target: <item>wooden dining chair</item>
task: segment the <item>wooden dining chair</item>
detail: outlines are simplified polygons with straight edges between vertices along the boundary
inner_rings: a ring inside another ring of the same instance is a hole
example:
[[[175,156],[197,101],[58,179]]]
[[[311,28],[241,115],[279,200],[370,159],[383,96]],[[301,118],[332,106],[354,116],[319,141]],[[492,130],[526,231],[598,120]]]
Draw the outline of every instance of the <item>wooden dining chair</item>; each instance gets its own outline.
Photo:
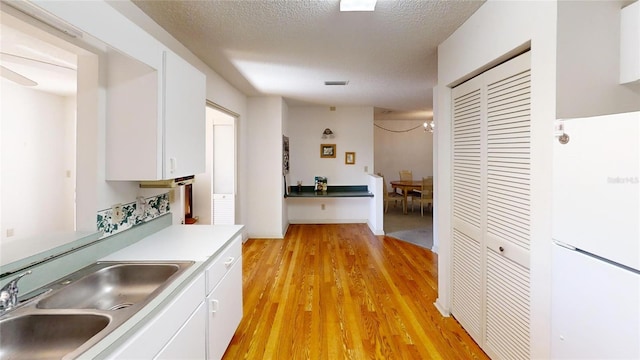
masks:
[[[411,181],[413,180],[412,171],[408,170],[400,170],[399,172],[400,180],[403,181]]]
[[[404,196],[393,191],[389,192],[385,178],[383,176],[383,192],[384,198],[383,196],[384,206],[384,212],[387,213],[388,209],[389,201],[393,200],[394,202],[394,206],[397,205],[397,201],[399,200],[404,209]]]
[[[400,180],[403,181],[413,181],[413,177],[412,172],[411,170],[400,170],[399,172]],[[413,212],[413,200],[416,196],[416,194],[410,191],[407,195],[407,201],[411,201],[411,208]]]
[[[433,177],[422,177],[422,184],[419,192],[421,196],[416,199],[419,201],[421,209],[421,216],[424,216],[424,208],[425,204],[430,206],[428,208],[433,208]]]

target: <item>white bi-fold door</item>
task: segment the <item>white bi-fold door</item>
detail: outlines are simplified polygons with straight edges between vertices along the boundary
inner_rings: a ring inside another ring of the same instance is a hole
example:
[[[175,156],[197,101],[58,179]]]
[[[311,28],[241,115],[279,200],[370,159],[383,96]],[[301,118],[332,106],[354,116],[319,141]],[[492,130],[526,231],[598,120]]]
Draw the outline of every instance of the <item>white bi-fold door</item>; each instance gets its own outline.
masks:
[[[453,279],[452,313],[480,346],[494,359],[524,359],[530,357],[530,289],[529,263],[530,229],[530,137],[531,117],[530,86],[530,52],[527,52],[479,75],[453,89],[452,93],[453,115]]]

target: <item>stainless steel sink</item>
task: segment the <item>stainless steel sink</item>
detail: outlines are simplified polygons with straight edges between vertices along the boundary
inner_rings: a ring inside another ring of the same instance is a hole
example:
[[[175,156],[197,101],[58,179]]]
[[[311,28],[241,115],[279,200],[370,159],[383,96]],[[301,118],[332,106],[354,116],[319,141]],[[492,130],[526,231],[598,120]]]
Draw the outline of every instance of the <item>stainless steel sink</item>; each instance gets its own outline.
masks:
[[[11,318],[0,322],[0,359],[59,359],[76,349],[106,327],[110,321],[110,317],[93,314],[48,314],[46,315],[27,315]]]
[[[25,300],[14,309],[0,316],[0,360],[9,359],[72,359],[79,356],[125,322],[157,296],[195,262],[191,261],[173,261],[171,262],[98,262],[33,291],[23,296]]]
[[[44,309],[84,309],[119,310],[143,302],[153,293],[167,283],[170,278],[178,272],[183,264],[177,263],[165,264],[149,263],[108,264],[102,263],[98,264],[74,274],[63,282],[72,281],[67,286],[38,302],[37,307]]]

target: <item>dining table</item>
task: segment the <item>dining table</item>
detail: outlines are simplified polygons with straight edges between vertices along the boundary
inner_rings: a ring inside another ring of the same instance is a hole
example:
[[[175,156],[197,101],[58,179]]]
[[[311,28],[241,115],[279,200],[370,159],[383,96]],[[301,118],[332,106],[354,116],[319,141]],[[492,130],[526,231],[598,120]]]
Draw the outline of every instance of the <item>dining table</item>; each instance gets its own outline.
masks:
[[[408,209],[407,211],[408,205],[407,200],[409,192],[421,189],[422,185],[422,180],[395,180],[390,182],[393,189],[395,192],[395,189],[401,189],[404,198],[403,211],[404,214],[408,214]]]

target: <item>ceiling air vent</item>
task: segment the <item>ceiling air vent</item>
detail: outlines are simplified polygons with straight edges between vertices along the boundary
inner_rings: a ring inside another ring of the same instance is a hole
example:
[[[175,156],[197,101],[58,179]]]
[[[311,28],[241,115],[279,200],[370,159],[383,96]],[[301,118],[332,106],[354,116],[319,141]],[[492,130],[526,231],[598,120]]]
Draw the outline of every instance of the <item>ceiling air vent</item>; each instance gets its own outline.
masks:
[[[348,81],[325,81],[324,84],[328,86],[344,86],[348,84],[350,82]]]

